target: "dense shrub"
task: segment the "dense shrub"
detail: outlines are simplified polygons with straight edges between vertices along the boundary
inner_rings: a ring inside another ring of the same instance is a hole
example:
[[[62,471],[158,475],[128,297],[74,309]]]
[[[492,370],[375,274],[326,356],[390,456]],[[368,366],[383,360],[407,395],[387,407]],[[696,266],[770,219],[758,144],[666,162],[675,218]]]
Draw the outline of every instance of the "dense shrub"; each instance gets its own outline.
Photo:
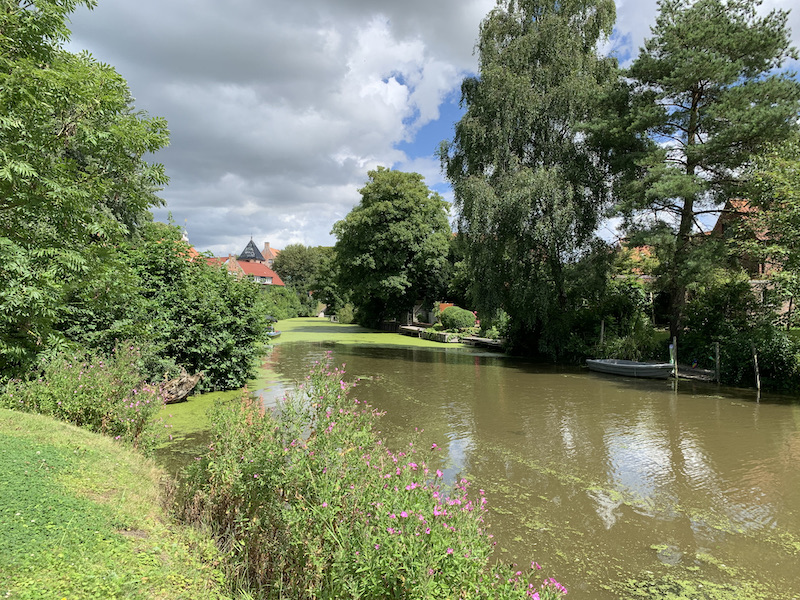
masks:
[[[481,335],[489,339],[498,339],[502,337],[506,337],[508,333],[510,325],[510,318],[508,314],[501,309],[498,309],[495,315],[489,319],[481,319],[481,326],[484,328]]]
[[[155,418],[164,403],[157,388],[146,383],[136,368],[141,356],[133,346],[120,346],[107,358],[90,354],[60,355],[43,363],[41,377],[27,381],[13,380],[8,383],[4,394],[0,395],[0,407],[44,414],[121,440],[143,451],[151,450],[156,429]]]
[[[797,390],[800,385],[800,342],[792,340],[784,330],[768,323],[759,326],[733,332],[717,341],[700,335],[688,336],[682,346],[679,343],[679,352],[683,357],[680,362],[692,362],[696,360],[699,365],[708,368],[713,368],[715,361],[715,341],[719,342],[720,354],[720,379],[725,384],[755,386],[755,372],[753,358],[753,349],[757,353],[761,383],[763,387],[770,389]]]
[[[448,489],[441,482],[442,472],[431,472],[411,445],[403,452],[391,452],[377,439],[372,427],[376,414],[349,394],[352,385],[343,380],[344,372],[318,363],[297,394],[288,398],[278,407],[279,417],[251,398],[217,407],[213,416],[213,439],[208,455],[191,467],[178,493],[178,512],[187,520],[207,524],[233,559],[233,579],[250,583],[251,591],[260,597],[301,598],[558,598],[562,588],[553,579],[538,587],[526,580],[535,570],[516,572],[506,565],[491,565],[492,541],[485,531],[486,501],[482,490],[473,495],[464,479]]]
[[[444,328],[448,330],[460,330],[474,327],[476,322],[476,317],[474,313],[456,306],[451,306],[446,308],[440,315],[440,320]]]
[[[679,350],[683,357],[680,362],[696,361],[701,366],[712,369],[715,365],[715,343],[720,343],[720,377],[722,382],[734,385],[755,385],[753,350],[757,352],[761,382],[764,387],[776,389],[796,389],[800,382],[800,344],[792,340],[784,329],[776,325],[774,307],[765,303],[752,287],[746,273],[733,274],[724,273],[694,292],[686,311],[686,332],[682,338]]]
[[[57,326],[67,340],[97,352],[109,354],[119,340],[131,340],[142,349],[144,374],[152,381],[160,381],[164,374],[173,375],[183,367],[190,373],[205,372],[198,389],[237,389],[254,376],[261,350],[267,343],[265,316],[267,312],[265,298],[260,292],[261,286],[245,278],[239,279],[222,267],[210,265],[201,257],[192,258],[178,228],[161,223],[149,223],[138,230],[138,237],[120,248],[108,249],[119,263],[118,268],[102,279],[95,278],[97,285],[86,289],[74,297]]]
[[[339,323],[349,324],[354,322],[354,307],[350,302],[346,303],[338,310],[337,315]]]
[[[301,303],[297,295],[291,290],[282,286],[271,285],[262,287],[261,294],[264,301],[264,309],[266,313],[273,316],[279,320],[282,320],[299,317],[303,309]]]
[[[567,340],[561,343],[567,359],[582,361],[585,357],[632,359],[630,360],[667,359],[659,354],[659,348],[651,318],[652,308],[649,295],[640,281],[631,277],[609,276],[595,292],[591,301],[586,301],[565,317],[570,322],[570,332]]]

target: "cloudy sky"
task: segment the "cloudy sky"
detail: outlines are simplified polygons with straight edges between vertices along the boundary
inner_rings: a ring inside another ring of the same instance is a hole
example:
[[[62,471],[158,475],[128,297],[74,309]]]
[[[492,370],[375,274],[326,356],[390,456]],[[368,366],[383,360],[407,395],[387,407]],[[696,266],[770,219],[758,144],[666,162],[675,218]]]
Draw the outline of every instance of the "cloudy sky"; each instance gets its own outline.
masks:
[[[495,4],[494,0],[335,0],[101,0],[94,10],[81,9],[72,16],[70,51],[87,50],[98,60],[113,65],[129,83],[138,109],[168,119],[172,144],[153,158],[165,165],[172,182],[161,194],[168,205],[155,213],[163,221],[170,211],[176,223],[186,228],[193,245],[219,255],[240,252],[251,237],[261,246],[266,241],[278,249],[292,243],[332,245],[331,227],[361,199],[357,191],[367,180],[367,171],[380,165],[423,174],[429,186],[451,199],[434,154],[441,140],[449,139],[459,115],[459,82],[478,68],[474,48],[481,20]],[[618,24],[608,49],[624,61],[636,53],[655,19],[657,0],[617,0]],[[800,46],[800,10],[790,16],[796,46]],[[765,0],[762,9],[790,7],[794,0]]]

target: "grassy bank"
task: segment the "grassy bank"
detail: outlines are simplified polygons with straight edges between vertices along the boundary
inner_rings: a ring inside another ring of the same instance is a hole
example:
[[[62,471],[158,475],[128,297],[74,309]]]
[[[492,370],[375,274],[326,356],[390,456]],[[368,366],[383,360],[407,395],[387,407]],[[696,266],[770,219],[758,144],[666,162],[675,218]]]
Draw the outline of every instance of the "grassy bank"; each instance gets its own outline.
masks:
[[[171,599],[186,598],[225,598],[224,577],[218,566],[221,558],[212,541],[194,530],[171,523],[163,508],[162,471],[153,462],[107,438],[43,416],[0,409],[0,556],[0,595],[4,598],[20,599],[65,598],[72,600],[87,598]]]
[[[275,328],[283,333],[281,337],[275,340],[276,344],[295,341],[313,342],[322,341],[328,341],[344,344],[369,344],[399,346],[435,348],[464,348],[464,344],[456,343],[445,344],[410,336],[365,328],[355,324],[347,324],[333,323],[328,320],[319,318],[297,318],[280,321]]]

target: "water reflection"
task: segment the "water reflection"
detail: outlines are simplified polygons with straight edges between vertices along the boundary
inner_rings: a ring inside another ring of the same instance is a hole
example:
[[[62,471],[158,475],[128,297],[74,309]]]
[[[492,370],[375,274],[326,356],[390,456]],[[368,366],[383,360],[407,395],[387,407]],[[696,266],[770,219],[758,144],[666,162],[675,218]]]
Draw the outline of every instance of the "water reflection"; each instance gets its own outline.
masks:
[[[409,349],[286,343],[277,347],[270,364],[285,383],[302,379],[310,363],[332,351],[335,363],[346,363],[349,376],[363,378],[356,390],[358,397],[387,413],[379,425],[390,446],[407,444],[415,427],[424,428],[416,443],[439,448],[429,454],[432,468],[442,467],[450,479],[466,475],[487,492],[498,555],[514,563],[538,559],[573,588],[570,598],[612,599],[621,597],[620,582],[672,573],[663,569],[687,568],[683,575],[736,587],[752,581],[775,598],[791,598],[792,590],[800,590],[800,569],[795,568],[800,546],[800,407],[784,401],[752,403],[748,395],[691,384],[634,380],[589,374],[579,369],[544,366],[487,354]]]

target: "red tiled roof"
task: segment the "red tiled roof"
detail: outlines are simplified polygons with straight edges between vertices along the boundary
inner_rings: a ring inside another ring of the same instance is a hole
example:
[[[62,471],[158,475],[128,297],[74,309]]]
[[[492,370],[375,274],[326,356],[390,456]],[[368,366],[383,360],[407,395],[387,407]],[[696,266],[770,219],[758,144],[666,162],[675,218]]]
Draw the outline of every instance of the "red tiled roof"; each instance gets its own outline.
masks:
[[[237,261],[239,266],[246,275],[250,275],[256,277],[263,277],[272,278],[272,284],[283,286],[284,284],[278,275],[271,269],[264,264],[256,262],[242,261]]]

